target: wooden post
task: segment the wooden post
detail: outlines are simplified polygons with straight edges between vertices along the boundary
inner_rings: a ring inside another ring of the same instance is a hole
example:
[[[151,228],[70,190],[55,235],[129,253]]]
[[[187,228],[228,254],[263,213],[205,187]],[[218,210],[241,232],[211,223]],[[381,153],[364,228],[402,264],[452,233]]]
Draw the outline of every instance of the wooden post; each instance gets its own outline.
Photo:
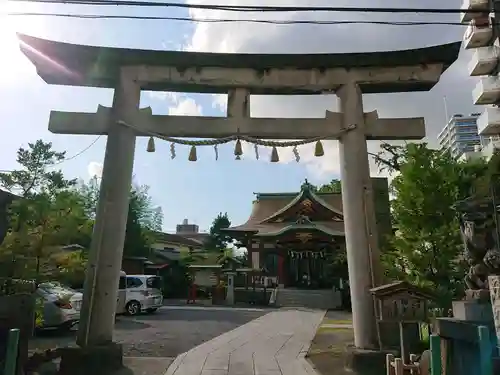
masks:
[[[431,375],[442,375],[441,346],[441,340],[438,335],[432,334],[434,335],[430,335],[430,340],[431,362]]]
[[[19,347],[20,329],[11,329],[8,334],[6,354],[5,360],[4,375],[16,375],[17,373],[18,356],[19,352]]]
[[[395,375],[394,370],[393,364],[394,360],[394,355],[390,354],[387,354],[386,357],[386,374],[389,375]]]
[[[395,375],[404,375],[404,367],[402,358],[395,358],[394,361],[394,369]]]
[[[478,329],[479,346],[480,356],[480,371],[478,375],[493,375],[492,360],[492,349],[490,339],[489,331],[487,327],[483,326],[479,326]]]

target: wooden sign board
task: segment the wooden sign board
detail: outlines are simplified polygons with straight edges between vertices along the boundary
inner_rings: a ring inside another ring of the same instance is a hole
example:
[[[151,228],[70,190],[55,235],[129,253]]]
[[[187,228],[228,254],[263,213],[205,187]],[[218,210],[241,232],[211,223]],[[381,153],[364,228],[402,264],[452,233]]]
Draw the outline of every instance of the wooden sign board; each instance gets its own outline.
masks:
[[[377,319],[380,321],[387,321],[404,323],[405,322],[421,322],[427,320],[428,301],[433,299],[433,297],[419,288],[405,282],[396,282],[371,289],[377,311]]]
[[[425,321],[427,317],[427,305],[426,301],[418,298],[415,298],[408,294],[403,294],[401,295],[395,295],[388,298],[381,299],[379,302],[379,319],[383,321],[412,322]]]

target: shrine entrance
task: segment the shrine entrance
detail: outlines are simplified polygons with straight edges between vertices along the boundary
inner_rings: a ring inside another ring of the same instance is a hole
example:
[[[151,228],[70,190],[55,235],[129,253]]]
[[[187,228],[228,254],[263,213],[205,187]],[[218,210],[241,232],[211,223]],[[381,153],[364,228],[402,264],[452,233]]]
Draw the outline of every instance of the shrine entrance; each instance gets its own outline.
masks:
[[[342,212],[349,271],[355,347],[366,349],[378,347],[373,303],[369,290],[381,282],[380,254],[366,140],[418,140],[425,137],[424,118],[380,119],[376,111],[365,113],[363,109],[363,94],[428,91],[438,82],[443,72],[457,59],[461,42],[414,50],[360,53],[298,55],[294,54],[228,54],[140,50],[86,46],[51,41],[19,34],[21,50],[36,67],[38,75],[48,84],[108,88],[114,89],[113,108],[103,108],[97,113],[83,113],[51,111],[49,131],[62,134],[108,135],[100,189],[100,195],[92,239],[77,343],[81,347],[117,349],[108,353],[122,353],[113,342],[114,316],[117,300],[108,296],[116,295],[121,265],[137,136],[150,136],[148,151],[154,151],[153,138],[163,139],[171,143],[190,146],[189,160],[196,161],[196,146],[213,145],[218,156],[216,145],[234,141],[236,159],[242,155],[241,142],[250,142],[255,146],[272,147],[271,162],[279,162],[276,139],[297,140],[286,145],[293,147],[316,142],[315,156],[324,156],[321,139],[339,139],[340,170],[342,183]],[[150,109],[139,110],[141,90],[228,94],[227,117],[155,116]],[[321,95],[334,92],[340,100],[339,113],[325,111],[325,118],[251,118],[250,113],[251,95]],[[192,138],[207,138],[197,142],[186,140]],[[284,256],[279,263],[283,270]],[[252,261],[259,264],[257,255]],[[297,161],[301,157],[295,149]]]
[[[287,278],[288,282],[288,286],[292,287],[310,289],[319,289],[326,288],[328,283],[327,276],[325,272],[325,267],[326,257],[320,255],[320,253],[309,251],[290,251],[289,254],[287,268],[288,274]]]

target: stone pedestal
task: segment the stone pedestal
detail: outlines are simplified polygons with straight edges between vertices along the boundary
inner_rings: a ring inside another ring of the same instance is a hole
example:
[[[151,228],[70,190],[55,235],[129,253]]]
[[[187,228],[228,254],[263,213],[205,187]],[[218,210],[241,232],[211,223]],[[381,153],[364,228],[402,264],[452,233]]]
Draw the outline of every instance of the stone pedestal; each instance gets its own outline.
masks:
[[[111,343],[107,345],[97,346],[91,346],[84,348],[62,348],[59,375],[103,375],[128,374],[132,375],[132,371],[123,366],[123,359],[122,346],[115,343]]]
[[[492,304],[488,301],[484,301],[477,299],[473,299],[475,300],[452,301],[453,316],[455,319],[474,322],[478,322],[491,323],[493,320]]]
[[[233,273],[229,273],[227,274],[228,278],[227,288],[226,303],[229,305],[234,305],[235,301],[234,288],[234,278],[235,274]]]

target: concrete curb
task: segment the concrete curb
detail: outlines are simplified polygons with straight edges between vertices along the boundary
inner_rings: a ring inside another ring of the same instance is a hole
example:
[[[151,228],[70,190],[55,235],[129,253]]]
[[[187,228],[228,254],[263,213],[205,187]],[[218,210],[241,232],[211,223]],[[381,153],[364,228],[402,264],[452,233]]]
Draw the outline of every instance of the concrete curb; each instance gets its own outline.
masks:
[[[314,375],[320,375],[313,366],[307,358],[307,354],[308,354],[312,344],[312,342],[316,336],[317,331],[322,327],[322,324],[321,324],[325,317],[328,311],[324,311],[323,318],[321,319],[316,327],[314,336],[313,337],[309,342],[309,343],[305,349],[306,349],[299,354],[299,358],[302,363],[302,365],[305,370],[307,374]]]

